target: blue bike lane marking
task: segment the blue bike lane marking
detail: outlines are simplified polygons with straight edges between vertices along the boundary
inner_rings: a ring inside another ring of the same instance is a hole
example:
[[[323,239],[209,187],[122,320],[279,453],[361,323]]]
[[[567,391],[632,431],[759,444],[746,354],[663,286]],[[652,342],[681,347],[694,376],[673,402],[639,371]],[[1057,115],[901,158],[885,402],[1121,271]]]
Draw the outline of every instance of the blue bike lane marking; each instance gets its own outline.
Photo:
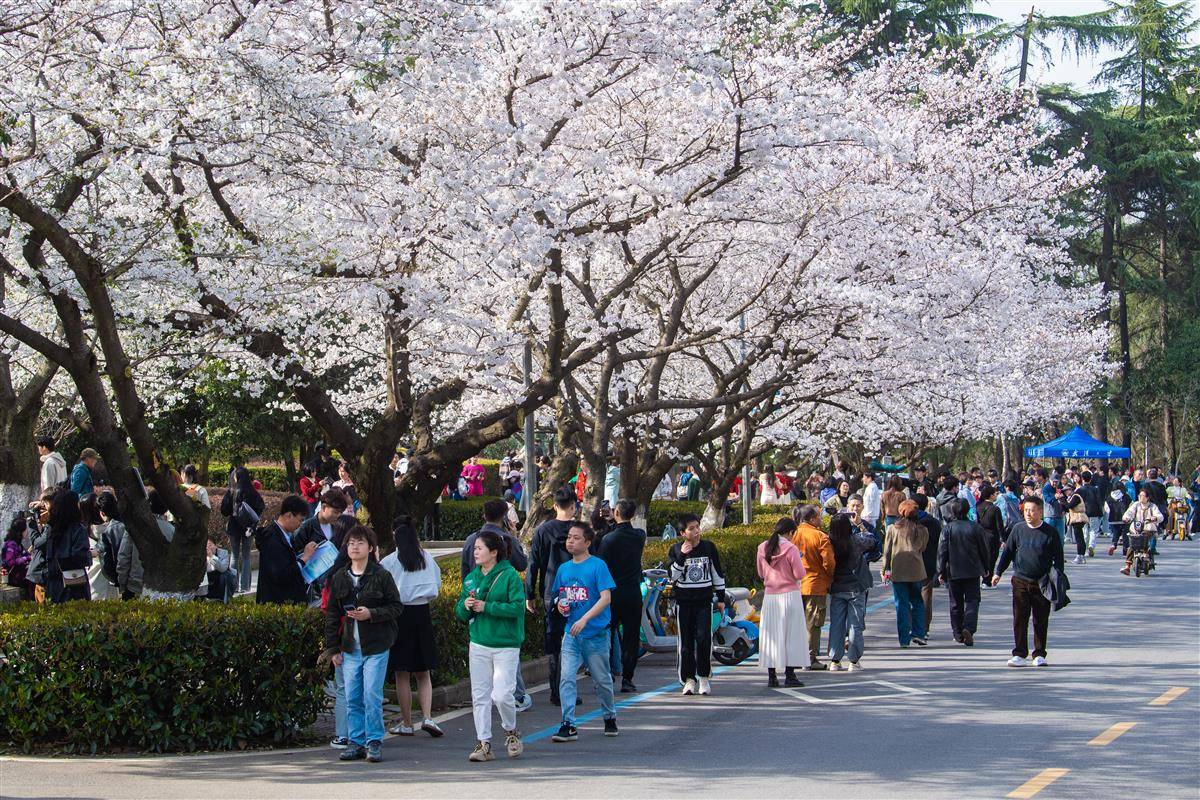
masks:
[[[671,692],[677,691],[681,685],[677,680],[668,684],[616,702],[614,707],[619,710]],[[553,725],[521,738],[527,744],[549,738],[558,731],[560,725]],[[603,713],[602,708],[576,716],[576,726],[600,718]],[[883,600],[868,606],[865,613],[870,613],[881,608],[893,606],[893,600]],[[713,668],[712,672],[714,676],[735,668],[734,666],[719,666]],[[757,658],[753,656],[742,663],[751,663]],[[828,622],[822,629],[828,631]]]

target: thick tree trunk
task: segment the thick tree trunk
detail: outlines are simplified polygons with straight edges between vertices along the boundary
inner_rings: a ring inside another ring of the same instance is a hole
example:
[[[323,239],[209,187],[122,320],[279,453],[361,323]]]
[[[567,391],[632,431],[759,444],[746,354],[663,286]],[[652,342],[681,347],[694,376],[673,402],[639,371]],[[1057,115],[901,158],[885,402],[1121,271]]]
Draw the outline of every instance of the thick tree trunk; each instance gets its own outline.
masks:
[[[14,516],[24,511],[37,492],[40,481],[40,461],[36,452],[33,435],[38,411],[41,406],[40,400],[33,409],[16,409],[6,404],[0,408],[0,524],[7,526]]]

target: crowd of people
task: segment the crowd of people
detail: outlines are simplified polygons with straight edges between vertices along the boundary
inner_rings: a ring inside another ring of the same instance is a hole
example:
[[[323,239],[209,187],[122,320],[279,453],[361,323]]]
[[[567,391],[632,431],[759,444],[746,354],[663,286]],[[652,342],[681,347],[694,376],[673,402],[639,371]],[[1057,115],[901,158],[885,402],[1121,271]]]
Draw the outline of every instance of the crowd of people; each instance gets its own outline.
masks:
[[[962,646],[974,646],[982,595],[1011,569],[1013,638],[1010,666],[1046,666],[1050,611],[1068,604],[1065,547],[1075,544],[1074,566],[1094,557],[1098,538],[1109,537],[1109,556],[1121,547],[1126,575],[1135,548],[1155,550],[1159,537],[1195,535],[1200,477],[1186,487],[1155,469],[1124,471],[1092,465],[1051,470],[1033,464],[1025,475],[1006,478],[977,469],[932,477],[919,465],[908,476],[854,473],[847,467],[787,483],[769,466],[761,472],[756,494],[761,503],[793,505],[757,549],[757,571],[764,585],[758,657],[769,686],[802,687],[800,671],[863,671],[867,606],[877,579],[890,590],[898,647],[925,647],[932,635],[935,589],[945,586],[950,634]],[[444,734],[432,717],[432,672],[440,662],[429,604],[441,591],[441,568],[422,547],[417,527],[406,515],[394,520],[395,549],[382,559],[377,533],[353,516],[358,502],[351,475],[320,447],[300,483],[300,494],[285,496],[273,521],[261,524],[266,504],[249,470],[236,468],[220,503],[228,541],[209,540],[205,575],[196,599],[225,602],[252,587],[251,550],[258,549],[257,602],[319,606],[325,618],[325,658],[331,670],[336,747],[345,761],[382,759],[384,685],[394,679],[402,720],[387,731],[400,736]],[[485,501],[481,528],[467,537],[461,552],[462,588],[454,612],[467,625],[472,705],[476,735],[471,762],[493,760],[493,709],[498,712],[508,758],[524,752],[516,715],[533,705],[519,669],[527,614],[537,615],[550,673],[550,702],[562,709],[556,743],[577,740],[578,674],[586,667],[603,717],[604,736],[618,736],[616,694],[634,692],[640,641],[645,531],[633,527],[636,503],[614,496],[598,504],[589,520],[580,519],[579,478],[554,492],[554,517],[535,528],[527,552],[519,537],[512,499],[521,482],[520,463],[510,457],[508,498]],[[29,512],[11,520],[2,553],[9,582],[40,603],[107,597],[134,598],[143,593],[141,564],[114,495],[96,471],[97,453],[85,448],[71,471],[49,440],[40,440],[43,490]],[[712,693],[712,619],[728,602],[721,550],[701,533],[700,517],[684,513],[666,560],[678,640],[678,680],[684,696]],[[477,496],[487,475],[474,458],[463,468],[462,496]],[[193,466],[183,467],[179,485],[200,504],[212,503]],[[148,501],[165,540],[175,531],[166,506],[151,488]],[[685,466],[675,497],[698,496],[699,477]],[[404,454],[396,454],[395,479],[404,475]]]

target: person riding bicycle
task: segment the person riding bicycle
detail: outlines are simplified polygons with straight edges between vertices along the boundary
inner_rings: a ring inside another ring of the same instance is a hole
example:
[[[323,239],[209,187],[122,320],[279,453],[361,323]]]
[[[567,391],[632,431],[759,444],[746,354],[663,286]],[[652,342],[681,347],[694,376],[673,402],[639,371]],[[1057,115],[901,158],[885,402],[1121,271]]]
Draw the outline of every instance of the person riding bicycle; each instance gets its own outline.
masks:
[[[1151,500],[1148,492],[1143,488],[1139,493],[1138,502],[1130,506],[1126,511],[1123,518],[1125,522],[1129,523],[1128,546],[1126,553],[1126,563],[1121,573],[1129,575],[1135,552],[1143,547],[1147,549],[1150,555],[1150,569],[1154,569],[1154,558],[1156,551],[1156,535],[1164,520],[1161,510]]]

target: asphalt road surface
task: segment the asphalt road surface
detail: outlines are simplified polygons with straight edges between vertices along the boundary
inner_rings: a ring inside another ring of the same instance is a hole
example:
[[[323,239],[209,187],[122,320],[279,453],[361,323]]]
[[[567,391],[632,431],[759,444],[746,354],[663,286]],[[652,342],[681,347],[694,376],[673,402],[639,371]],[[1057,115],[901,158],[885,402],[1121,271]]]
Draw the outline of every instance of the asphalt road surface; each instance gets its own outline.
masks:
[[[549,741],[559,719],[541,687],[533,709],[517,718],[527,744],[523,758],[505,759],[501,739],[496,761],[479,765],[466,761],[475,739],[469,709],[440,716],[446,737],[388,738],[382,764],[340,763],[330,748],[268,753],[89,759],[0,758],[0,794],[6,797],[139,798],[424,798],[705,797],[878,797],[1199,798],[1200,780],[1200,542],[1166,542],[1154,577],[1135,579],[1118,575],[1118,558],[1099,557],[1082,566],[1068,565],[1073,603],[1050,618],[1049,668],[1006,668],[1011,644],[1010,587],[984,591],[977,646],[967,649],[951,640],[944,588],[936,594],[933,633],[928,648],[898,648],[888,590],[873,589],[862,673],[804,673],[805,688],[791,692],[766,688],[764,673],[752,664],[719,670],[711,697],[681,697],[672,676],[673,658],[647,656],[635,676],[641,694],[619,696],[620,737],[605,739],[589,679],[581,677],[582,715],[579,741],[560,745]]]

